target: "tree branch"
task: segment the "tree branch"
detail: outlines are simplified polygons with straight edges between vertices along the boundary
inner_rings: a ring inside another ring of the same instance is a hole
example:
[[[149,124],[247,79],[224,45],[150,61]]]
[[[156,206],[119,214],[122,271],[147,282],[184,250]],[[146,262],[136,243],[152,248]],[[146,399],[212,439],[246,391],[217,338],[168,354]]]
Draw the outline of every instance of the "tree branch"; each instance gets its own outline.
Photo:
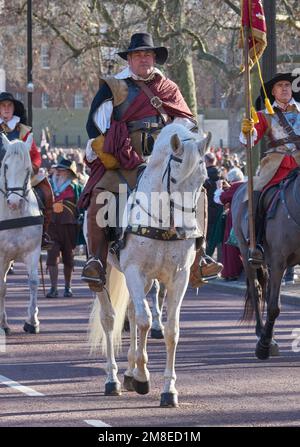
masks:
[[[241,11],[239,7],[238,7],[230,0],[224,0],[224,4],[225,2],[236,14],[241,15]]]

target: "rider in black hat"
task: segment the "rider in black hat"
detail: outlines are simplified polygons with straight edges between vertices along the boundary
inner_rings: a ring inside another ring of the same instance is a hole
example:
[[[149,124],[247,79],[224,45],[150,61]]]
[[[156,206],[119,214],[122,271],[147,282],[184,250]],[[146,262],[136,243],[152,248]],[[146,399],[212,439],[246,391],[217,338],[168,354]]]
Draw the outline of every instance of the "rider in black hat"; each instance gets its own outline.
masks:
[[[26,113],[25,108],[21,101],[16,100],[12,94],[8,92],[2,92],[0,95],[0,133],[4,133],[10,141],[17,139],[26,141],[28,136],[32,131],[31,127],[26,125]],[[32,184],[43,203],[44,207],[44,223],[42,241],[42,248],[46,249],[51,247],[51,241],[47,233],[47,231],[50,221],[53,202],[53,196],[51,187],[46,177],[40,180],[37,174],[41,165],[41,155],[34,141],[33,141],[30,153],[33,171]],[[2,139],[0,137],[0,166],[5,153],[2,143]]]
[[[293,73],[279,73],[265,84],[266,93],[272,105],[274,113],[267,108],[258,112],[259,123],[254,124],[253,120],[244,119],[242,123],[242,132],[240,138],[242,143],[246,143],[245,135],[250,131],[254,145],[264,136],[267,138],[267,150],[264,157],[261,161],[259,175],[254,178],[254,206],[257,207],[258,202],[261,191],[271,186],[279,183],[288,176],[289,173],[300,165],[300,77]],[[261,95],[256,101],[256,106],[259,110],[262,108],[264,93],[262,87]],[[258,238],[260,240],[262,224],[261,220],[257,218],[256,223],[256,229]]]
[[[179,122],[192,130],[196,128],[197,123],[176,84],[164,76],[162,72],[155,67],[155,62],[161,65],[166,62],[168,55],[167,48],[154,45],[152,37],[149,33],[137,33],[132,35],[130,43],[127,49],[117,54],[128,62],[128,66],[115,76],[102,78],[100,88],[92,103],[86,127],[90,139],[87,146],[86,159],[91,169],[91,174],[80,200],[78,207],[87,209],[87,219],[88,243],[90,258],[83,269],[82,278],[94,290],[101,290],[105,281],[106,262],[109,238],[111,234],[111,228],[103,228],[97,224],[97,215],[101,207],[99,197],[103,191],[108,191],[117,195],[122,184],[131,188],[135,186],[139,169],[151,154],[155,140],[163,127],[168,123],[174,121]],[[199,267],[199,259],[197,255],[193,277],[193,285],[197,288],[201,283],[203,274]],[[222,265],[212,262],[202,267],[208,269],[209,273],[216,274],[222,269]]]

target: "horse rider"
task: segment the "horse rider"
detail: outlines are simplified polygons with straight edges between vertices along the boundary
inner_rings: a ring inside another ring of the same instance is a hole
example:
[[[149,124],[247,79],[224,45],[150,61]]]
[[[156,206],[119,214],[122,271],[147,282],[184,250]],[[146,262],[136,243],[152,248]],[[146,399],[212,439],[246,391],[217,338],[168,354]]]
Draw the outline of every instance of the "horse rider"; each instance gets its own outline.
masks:
[[[255,146],[265,135],[267,139],[268,148],[260,163],[259,175],[253,178],[254,190],[254,213],[256,213],[256,228],[258,248],[261,249],[264,221],[257,212],[260,193],[270,187],[278,184],[288,176],[290,172],[299,167],[300,163],[300,94],[297,79],[292,73],[278,73],[269,81],[265,85],[266,92],[271,102],[274,112],[267,109],[258,112],[259,121],[256,125],[252,119],[243,119],[242,124],[242,131],[240,136],[240,140],[244,145],[246,142],[246,136],[250,131],[252,141]],[[265,94],[261,88],[261,95],[256,102],[257,108],[260,108],[261,100]],[[258,257],[257,262],[263,261],[263,253],[258,251]]]
[[[77,204],[82,188],[78,183],[76,166],[76,162],[62,157],[57,164],[52,166],[54,172],[50,180],[54,195],[54,202],[51,220],[49,227],[49,233],[54,243],[51,249],[48,251],[46,264],[49,272],[51,284],[51,288],[46,298],[54,298],[58,296],[57,284],[58,280],[58,265],[60,258],[60,253],[62,253],[62,257],[64,277],[65,282],[64,297],[72,297],[71,281],[74,264],[74,248],[75,250],[78,234],[78,220],[79,214],[77,208]]]
[[[0,93],[0,133],[4,133],[10,141],[17,139],[24,141],[26,141],[28,136],[32,131],[31,127],[26,125],[26,112],[23,103],[15,99],[11,93],[5,92]],[[52,243],[47,232],[51,217],[53,202],[53,195],[51,187],[46,176],[40,176],[39,169],[41,165],[41,155],[34,141],[33,142],[30,150],[30,154],[32,165],[33,175],[31,180],[35,190],[41,208],[43,208],[44,220],[42,240],[42,249],[46,249],[50,248]],[[2,140],[0,137],[0,166],[5,154],[5,151],[2,144]]]
[[[79,207],[87,210],[87,226],[89,253],[90,257],[83,268],[82,277],[95,291],[98,283],[100,291],[105,281],[106,262],[109,238],[107,229],[97,225],[96,216],[100,207],[97,203],[98,192],[109,191],[118,194],[120,184],[127,184],[132,190],[136,184],[139,168],[151,154],[155,140],[162,128],[168,123],[173,121],[183,124],[191,130],[197,129],[196,122],[177,85],[165,76],[154,64],[162,65],[166,62],[168,55],[167,47],[154,47],[152,36],[147,33],[137,33],[132,35],[129,48],[117,54],[127,62],[128,66],[115,76],[102,78],[100,82],[100,87],[91,105],[86,127],[89,138],[86,151],[86,161],[91,170],[91,174],[79,202]],[[220,264],[213,262],[206,264],[210,274],[217,274],[221,269]],[[206,274],[204,265],[202,275]]]

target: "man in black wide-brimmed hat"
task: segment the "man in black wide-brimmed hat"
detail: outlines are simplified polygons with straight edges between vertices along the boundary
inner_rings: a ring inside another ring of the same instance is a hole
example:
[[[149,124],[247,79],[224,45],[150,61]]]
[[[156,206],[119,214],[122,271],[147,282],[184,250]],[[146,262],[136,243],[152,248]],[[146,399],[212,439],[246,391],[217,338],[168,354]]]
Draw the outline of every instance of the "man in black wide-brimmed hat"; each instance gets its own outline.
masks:
[[[12,94],[8,92],[0,92],[0,133],[4,133],[9,140],[19,139],[25,142],[32,131],[31,127],[26,125],[26,113],[25,108],[22,102],[14,98]],[[42,240],[42,248],[47,249],[51,247],[52,243],[47,233],[48,227],[50,222],[53,202],[53,196],[50,184],[45,176],[41,180],[39,177],[38,172],[41,165],[41,155],[34,141],[30,150],[30,154],[32,165],[33,174],[31,181],[36,193],[40,198],[43,205],[44,222]],[[2,143],[2,139],[0,137],[0,166],[5,153]]]
[[[266,93],[272,105],[274,113],[268,109],[260,110],[262,108],[264,93],[261,88],[261,95],[256,102],[256,108],[259,109],[258,115],[259,121],[255,126],[253,120],[244,119],[242,123],[242,132],[240,137],[240,141],[245,144],[247,132],[251,131],[254,145],[260,141],[264,135],[267,139],[267,150],[262,159],[260,165],[260,171],[258,176],[254,177],[254,208],[257,208],[260,192],[268,187],[278,184],[289,175],[288,174],[300,165],[300,77],[292,73],[279,73],[265,84]],[[263,221],[257,214],[256,225],[256,229],[259,244],[262,238]]]
[[[77,206],[87,209],[88,244],[90,257],[83,270],[82,279],[87,282],[92,290],[101,290],[105,280],[106,261],[108,249],[109,235],[111,231],[98,225],[96,219],[101,206],[101,192],[107,191],[118,195],[120,184],[134,188],[140,166],[150,157],[155,140],[163,127],[168,123],[175,121],[185,125],[190,129],[196,129],[197,122],[185,101],[177,85],[165,76],[159,69],[155,67],[155,63],[162,65],[166,62],[168,55],[168,49],[162,46],[155,46],[151,35],[147,33],[134,33],[132,37],[128,48],[118,53],[121,58],[127,61],[128,66],[115,76],[102,78],[100,88],[91,105],[86,128],[90,139],[87,146],[86,155],[86,160],[91,170],[91,175]],[[213,262],[208,264],[211,274],[218,273],[223,267]],[[198,279],[200,272],[197,265],[197,271],[193,278]]]

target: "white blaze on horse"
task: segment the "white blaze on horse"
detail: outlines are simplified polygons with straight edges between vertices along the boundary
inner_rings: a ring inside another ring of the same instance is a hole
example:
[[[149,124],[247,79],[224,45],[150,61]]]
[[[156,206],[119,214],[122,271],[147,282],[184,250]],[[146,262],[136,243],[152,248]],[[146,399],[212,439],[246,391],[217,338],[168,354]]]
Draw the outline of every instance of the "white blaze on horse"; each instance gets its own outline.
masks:
[[[30,153],[33,137],[29,136],[26,142],[15,140],[10,142],[5,135],[2,135],[3,146],[6,152],[1,164],[0,177],[0,326],[6,334],[10,334],[5,307],[6,283],[7,272],[12,261],[21,261],[26,265],[30,292],[30,300],[28,308],[28,315],[24,327],[25,332],[39,333],[39,326],[37,300],[37,295],[39,283],[38,266],[41,250],[42,225],[43,221],[35,195],[31,187],[30,181],[32,170],[32,165],[30,157]]]
[[[146,296],[155,279],[163,283],[167,290],[166,302],[167,308],[167,319],[164,329],[164,335],[167,354],[163,389],[160,406],[178,406],[178,395],[175,385],[176,380],[175,367],[175,354],[179,336],[179,320],[181,304],[188,285],[190,269],[196,256],[195,237],[197,225],[196,210],[201,187],[207,176],[203,156],[208,144],[208,139],[199,140],[199,135],[191,132],[180,124],[170,124],[162,130],[156,142],[149,162],[138,184],[133,210],[135,216],[143,214],[151,216],[152,222],[156,222],[158,228],[165,229],[167,224],[155,214],[154,207],[151,203],[151,193],[164,192],[177,194],[169,207],[171,218],[167,231],[161,230],[162,235],[172,234],[174,228],[181,239],[173,240],[160,240],[143,236],[148,229],[144,227],[141,234],[127,233],[126,247],[120,251],[120,264],[116,257],[109,254],[109,262],[107,274],[107,291],[98,292],[90,318],[90,341],[92,348],[96,349],[100,344],[107,355],[107,377],[105,387],[105,395],[118,395],[122,391],[117,375],[118,370],[113,350],[119,346],[127,305],[129,300],[128,314],[130,325],[130,345],[128,353],[128,366],[124,378],[124,388],[144,395],[150,391],[150,376],[147,366],[147,336],[151,327],[152,317]],[[186,225],[179,228],[176,224],[176,213],[188,216]],[[193,202],[180,204],[179,199],[188,191]],[[135,223],[132,214],[129,220],[132,230]],[[149,200],[143,202],[140,193]],[[139,332],[139,340],[137,343],[137,328]]]

